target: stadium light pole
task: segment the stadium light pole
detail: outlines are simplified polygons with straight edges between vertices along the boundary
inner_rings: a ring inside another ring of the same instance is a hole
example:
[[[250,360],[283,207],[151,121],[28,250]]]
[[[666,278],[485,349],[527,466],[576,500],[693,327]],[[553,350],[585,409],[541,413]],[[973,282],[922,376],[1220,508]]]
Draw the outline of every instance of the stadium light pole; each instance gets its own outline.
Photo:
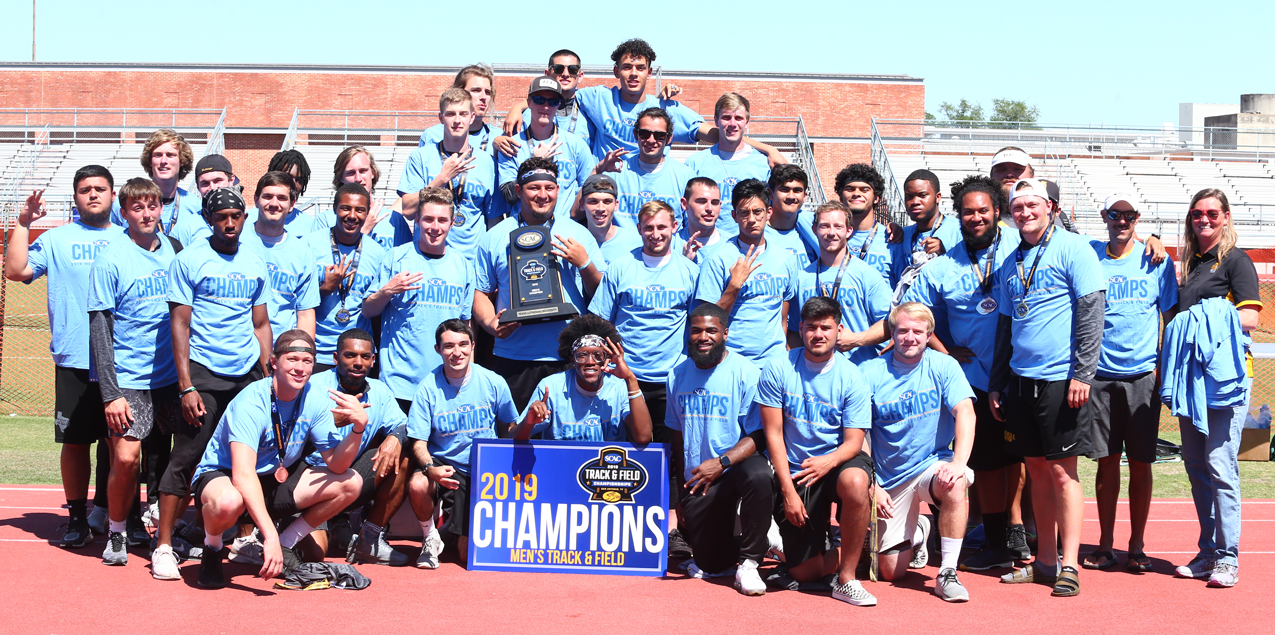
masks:
[[[32,22],[33,26],[32,47],[32,62],[36,61],[36,8],[37,0],[33,0],[33,17]]]

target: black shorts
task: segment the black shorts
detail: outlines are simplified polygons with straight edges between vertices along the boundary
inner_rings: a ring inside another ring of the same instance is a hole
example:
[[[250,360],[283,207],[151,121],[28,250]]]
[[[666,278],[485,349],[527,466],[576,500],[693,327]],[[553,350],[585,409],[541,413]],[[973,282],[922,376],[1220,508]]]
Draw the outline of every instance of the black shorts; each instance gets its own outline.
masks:
[[[1093,419],[1091,450],[1086,456],[1093,459],[1115,456],[1125,452],[1130,460],[1145,463],[1155,462],[1161,403],[1156,393],[1154,372],[1149,372],[1141,376],[1117,379],[1095,378],[1091,386],[1090,401],[1092,405]]]
[[[442,511],[446,512],[447,518],[444,528],[453,535],[462,536],[469,536],[469,528],[470,498],[469,499],[470,482],[469,475],[456,470],[451,478],[455,479],[459,484],[456,489],[450,489],[435,482],[434,499],[441,504]],[[437,464],[442,465],[447,464],[436,459]]]
[[[990,408],[990,401],[986,392],[973,387],[975,397],[974,408],[976,425],[973,443],[967,466],[976,472],[989,472],[1023,462],[1021,458],[1006,452],[1004,438],[1005,424],[994,417]]]
[[[108,432],[100,390],[98,383],[89,381],[90,374],[88,370],[57,366],[55,370],[55,442],[62,444],[91,444],[105,438]]]
[[[193,474],[217,426],[218,422],[231,400],[247,385],[263,377],[260,369],[255,363],[249,372],[239,377],[227,377],[215,374],[193,360],[190,364],[190,374],[192,383],[198,390],[206,411],[199,427],[191,426],[185,419],[184,415],[179,416],[173,431],[173,443],[168,466],[160,480],[159,488],[162,493],[178,496],[184,496],[191,492]]]
[[[668,443],[670,450],[675,449],[674,444],[679,433],[667,427],[665,423],[667,396],[667,385],[663,382],[647,382],[639,381],[638,384],[649,412],[652,423],[652,440],[656,443]],[[683,492],[684,470],[684,456],[678,452],[670,452],[670,492]],[[673,504],[676,505],[675,496]]]
[[[1024,457],[1042,457],[1049,461],[1084,455],[1090,452],[1090,439],[1092,427],[1091,399],[1079,408],[1071,408],[1068,404],[1069,380],[1050,381],[1030,379],[1012,375],[1003,401],[1006,418],[1004,425],[1005,450],[1009,453]]]
[[[165,386],[144,390],[138,390],[122,388],[120,390],[130,409],[134,422],[121,434],[108,429],[108,436],[115,438],[131,437],[137,440],[146,440],[157,428],[160,433],[172,430],[182,415],[176,383]]]
[[[376,454],[381,443],[389,436],[382,431],[372,439],[365,450],[355,460],[350,469],[359,474],[362,480],[362,484],[359,496],[352,504],[347,507],[346,512],[361,508],[373,500],[377,491],[376,476],[374,470],[373,458]]]
[[[494,356],[489,369],[503,377],[507,381],[513,401],[518,411],[522,412],[532,400],[535,389],[541,380],[564,369],[568,364],[560,361],[539,361],[517,360]],[[509,437],[508,432],[497,431],[503,437]]]
[[[871,484],[873,469],[871,457],[863,451],[856,457],[839,465],[821,479],[807,487],[794,482],[797,493],[805,505],[807,516],[806,524],[800,528],[789,522],[784,511],[782,490],[775,475],[775,490],[774,515],[783,541],[785,560],[791,566],[796,566],[810,559],[821,555],[832,548],[829,534],[832,504],[839,501],[836,485],[840,475],[846,469],[856,468],[865,471]]]
[[[257,475],[266,507],[271,518],[276,521],[298,513],[294,497],[295,490],[307,465],[299,461],[289,472],[289,476],[282,484],[278,482],[273,472]],[[202,493],[209,483],[220,477],[232,478],[229,470],[215,469],[201,474],[192,485],[191,492],[196,505],[202,505]],[[239,522],[253,522],[246,508]]]

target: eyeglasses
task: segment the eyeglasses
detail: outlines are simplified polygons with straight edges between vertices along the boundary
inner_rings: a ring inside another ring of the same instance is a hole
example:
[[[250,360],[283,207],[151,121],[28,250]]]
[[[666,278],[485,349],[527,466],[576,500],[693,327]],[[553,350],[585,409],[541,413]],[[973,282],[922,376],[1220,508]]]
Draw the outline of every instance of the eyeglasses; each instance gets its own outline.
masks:
[[[1192,219],[1199,219],[1207,215],[1210,220],[1217,220],[1223,212],[1216,210],[1209,210],[1193,209],[1189,212]]]
[[[549,65],[549,70],[554,74],[559,75],[564,74],[564,69],[567,74],[574,76],[580,74],[581,66],[578,64],[569,65],[555,64]]]
[[[541,95],[531,95],[530,100],[537,105],[543,105],[547,104],[555,108],[561,105],[562,101],[561,97],[548,97]]]
[[[1112,221],[1117,221],[1122,218],[1128,222],[1133,222],[1137,220],[1139,213],[1135,211],[1123,211],[1109,210],[1105,212],[1106,218]]]
[[[670,133],[663,131],[656,131],[644,129],[636,129],[635,133],[638,138],[642,140],[647,140],[653,138],[658,142],[662,143],[668,140],[670,136]]]
[[[603,363],[607,361],[610,355],[605,351],[597,351],[593,352],[580,350],[573,354],[574,361],[578,363],[586,363],[590,361],[598,363]]]

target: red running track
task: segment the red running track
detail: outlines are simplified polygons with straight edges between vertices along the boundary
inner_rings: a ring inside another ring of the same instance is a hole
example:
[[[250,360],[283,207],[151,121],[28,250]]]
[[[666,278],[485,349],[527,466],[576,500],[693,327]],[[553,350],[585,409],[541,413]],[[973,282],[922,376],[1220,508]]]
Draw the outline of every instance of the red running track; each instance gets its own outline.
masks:
[[[60,488],[45,486],[0,486],[0,593],[5,607],[0,633],[243,633],[247,632],[470,633],[596,632],[598,626],[636,631],[764,633],[905,632],[1183,633],[1270,629],[1270,573],[1275,566],[1275,501],[1244,501],[1241,582],[1233,589],[1207,589],[1204,581],[1173,579],[1171,569],[1193,557],[1198,527],[1190,500],[1156,500],[1146,540],[1156,571],[1146,574],[1081,570],[1082,594],[1075,598],[1052,598],[1044,585],[999,585],[996,575],[960,574],[973,599],[968,604],[946,605],[931,594],[936,563],[896,584],[868,582],[865,586],[880,599],[878,607],[857,608],[814,593],[772,592],[757,598],[742,597],[730,587],[730,578],[701,582],[676,573],[662,579],[573,575],[471,572],[447,561],[437,570],[359,566],[374,582],[367,591],[279,591],[254,576],[256,567],[228,563],[231,586],[216,592],[195,586],[196,562],[183,564],[184,581],[162,582],[151,579],[145,549],[132,549],[127,567],[106,567],[99,561],[105,538],[81,550],[65,550],[50,545],[66,515]],[[1091,551],[1099,535],[1095,504],[1088,500],[1082,554]],[[1128,522],[1117,523],[1116,547],[1122,560],[1128,535]],[[419,545],[405,541],[397,544],[414,557]],[[1127,518],[1127,508],[1120,504],[1121,520]]]

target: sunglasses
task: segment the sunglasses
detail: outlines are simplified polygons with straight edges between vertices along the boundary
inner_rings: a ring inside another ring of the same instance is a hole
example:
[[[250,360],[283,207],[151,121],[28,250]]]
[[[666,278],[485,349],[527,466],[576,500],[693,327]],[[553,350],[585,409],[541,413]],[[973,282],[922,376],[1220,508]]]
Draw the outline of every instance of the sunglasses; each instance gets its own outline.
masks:
[[[565,73],[574,76],[580,74],[581,66],[578,64],[567,65],[559,64],[551,64],[548,69],[554,74],[560,75]]]
[[[530,100],[537,105],[543,105],[547,104],[555,108],[561,105],[562,101],[561,97],[548,97],[541,95],[531,95]]]
[[[642,140],[647,140],[653,138],[658,142],[664,142],[669,139],[670,133],[663,131],[656,131],[639,128],[635,130],[636,136]]]
[[[1109,210],[1104,213],[1106,218],[1112,221],[1117,221],[1122,218],[1128,222],[1132,222],[1136,221],[1139,213],[1135,211],[1123,211]]]
[[[1192,219],[1199,219],[1207,215],[1210,220],[1217,220],[1223,212],[1216,210],[1209,210],[1193,209],[1189,212]]]

